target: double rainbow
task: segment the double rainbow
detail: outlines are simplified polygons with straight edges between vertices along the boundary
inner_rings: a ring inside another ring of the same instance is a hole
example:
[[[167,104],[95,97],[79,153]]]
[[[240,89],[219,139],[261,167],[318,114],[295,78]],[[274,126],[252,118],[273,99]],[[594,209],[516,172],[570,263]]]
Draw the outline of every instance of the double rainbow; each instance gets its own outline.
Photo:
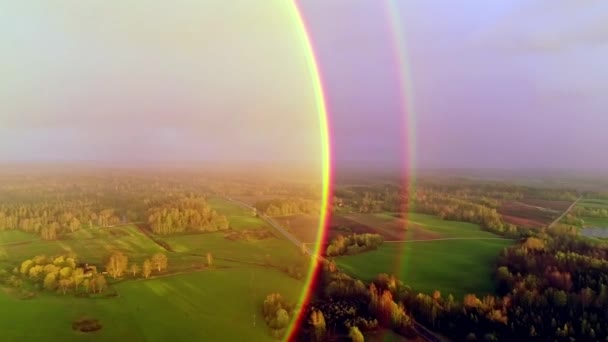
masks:
[[[332,192],[332,157],[330,135],[330,122],[326,104],[326,97],[319,68],[319,64],[312,42],[310,33],[304,21],[301,9],[298,5],[297,0],[293,0],[289,9],[290,14],[297,27],[298,38],[303,45],[310,75],[315,98],[320,131],[322,164],[321,176],[323,188],[321,202],[321,211],[311,264],[306,277],[303,291],[297,306],[299,310],[297,315],[288,328],[287,340],[292,340],[295,336],[297,329],[306,318],[303,308],[310,300],[322,263],[316,262],[321,253],[321,249],[326,239],[330,206],[330,199]],[[403,170],[407,170],[403,178],[403,184],[409,192],[414,190],[415,166],[415,130],[414,109],[411,82],[407,65],[407,48],[405,43],[403,27],[394,0],[386,0],[384,4],[392,38],[395,43],[394,48],[396,70],[398,71],[399,91],[401,109],[406,135],[403,142],[407,149],[404,156],[399,156],[404,163]],[[398,261],[394,268],[398,273],[402,268]]]

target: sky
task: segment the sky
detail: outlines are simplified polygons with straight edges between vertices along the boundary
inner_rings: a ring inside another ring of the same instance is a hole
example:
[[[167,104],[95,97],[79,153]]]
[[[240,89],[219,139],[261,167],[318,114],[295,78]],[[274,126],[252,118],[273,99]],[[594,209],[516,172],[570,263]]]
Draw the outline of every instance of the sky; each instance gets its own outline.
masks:
[[[0,75],[0,160],[314,160],[320,158],[318,122],[303,45],[294,22],[281,1],[191,1],[157,2],[151,7],[146,1],[56,1],[52,6],[39,0],[0,3]],[[405,158],[409,143],[415,147],[417,159],[404,161],[419,168],[608,168],[608,112],[608,63],[608,3],[601,0],[499,0],[487,1],[395,0],[392,8],[387,1],[348,0],[306,0],[299,4],[314,46],[326,94],[335,160],[397,165]],[[409,139],[406,117],[415,119],[416,140]],[[400,69],[405,71],[412,90],[404,94]],[[407,57],[401,60],[396,52],[399,44],[407,47]],[[391,29],[390,17],[399,17],[398,34]]]
[[[49,2],[26,0],[0,3],[0,41],[2,45],[0,95],[0,159],[34,161],[197,161],[302,160],[319,161],[320,139],[319,123],[310,72],[289,6],[278,3],[243,1],[202,1],[151,2],[143,0],[123,1],[94,0],[90,1],[64,0]]]

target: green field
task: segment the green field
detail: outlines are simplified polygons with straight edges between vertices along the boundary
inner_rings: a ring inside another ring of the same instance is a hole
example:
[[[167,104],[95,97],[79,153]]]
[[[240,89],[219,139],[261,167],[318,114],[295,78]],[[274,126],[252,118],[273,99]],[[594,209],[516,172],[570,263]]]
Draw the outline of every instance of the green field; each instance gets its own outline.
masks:
[[[584,226],[591,227],[593,227],[608,228],[608,218],[587,217],[583,217],[584,221]]]
[[[112,228],[98,228],[84,229],[65,235],[58,240],[48,241],[38,239],[27,243],[3,246],[6,256],[5,260],[17,263],[41,254],[52,256],[62,254],[76,254],[81,261],[95,264],[100,262],[114,250],[124,251],[133,260],[140,262],[154,254],[164,250],[133,226],[124,226]],[[6,239],[5,234],[11,234],[15,231],[0,232],[0,239]]]
[[[494,234],[481,230],[479,225],[466,222],[450,221],[446,221],[436,216],[418,213],[407,213],[407,219],[395,217],[393,213],[378,213],[372,214],[350,213],[343,216],[351,220],[374,229],[381,233],[401,231],[407,226],[408,230],[403,233],[397,234],[405,240],[414,239],[421,237],[424,239],[425,233],[430,233],[435,237],[447,238],[456,237],[462,238],[497,237]]]
[[[460,238],[492,238],[497,237],[495,234],[481,230],[480,226],[472,223],[455,221],[447,221],[433,215],[417,213],[407,213],[407,221],[410,225],[419,226],[430,231],[441,234],[442,237],[447,238],[451,238],[455,237]],[[390,216],[387,214],[378,214],[385,217]]]
[[[578,205],[591,208],[608,208],[608,200],[602,199],[582,199],[578,204]]]
[[[258,268],[203,271],[154,279],[122,282],[114,287],[119,297],[93,299],[42,293],[33,299],[23,300],[12,297],[8,291],[0,291],[0,305],[3,309],[0,315],[0,329],[2,333],[2,341],[47,340],[49,336],[58,341],[160,341],[173,340],[177,341],[232,340],[242,338],[254,341],[272,340],[261,316],[261,306],[266,294],[279,291],[284,297],[293,302],[297,299],[304,284],[272,269]],[[73,320],[88,317],[99,320],[103,328],[97,332],[89,333],[74,332],[71,327]],[[252,327],[255,313],[256,325]]]
[[[303,283],[274,270],[259,268],[221,270],[187,274],[148,281],[122,283],[116,288],[123,298],[124,304],[132,313],[136,313],[136,320],[145,341],[231,341],[242,340],[255,341],[272,340],[261,314],[262,303],[267,294],[278,291],[291,302],[295,302],[302,290]]]
[[[580,201],[577,205],[577,207],[583,207],[597,209],[608,209],[608,200],[602,199],[585,199]],[[581,217],[584,221],[583,227],[587,227],[608,228],[608,218],[596,217],[584,216]]]
[[[21,231],[22,230],[8,230],[0,232],[0,245],[16,243],[27,241],[35,240],[39,240],[40,238],[39,236]]]
[[[58,241],[61,246],[77,255],[82,260],[90,260],[95,261],[108,255],[115,250],[119,250],[129,255],[130,258],[136,261],[141,262],[155,253],[164,252],[164,249],[157,245],[144,234],[135,227],[129,226],[110,228],[81,230],[69,235],[70,239],[62,240]]]
[[[36,292],[36,297],[25,300],[20,298],[18,290],[0,287],[0,328],[3,332],[2,341],[40,340],[49,336],[62,341],[116,341],[217,340],[233,340],[243,338],[255,341],[273,340],[262,317],[261,309],[264,298],[272,292],[279,292],[288,300],[295,303],[303,289],[304,282],[290,277],[279,269],[262,266],[269,260],[274,264],[292,264],[303,258],[297,248],[279,237],[251,241],[226,239],[223,232],[156,237],[168,243],[175,252],[166,251],[135,226],[127,225],[122,227],[83,229],[63,236],[57,241],[46,241],[18,231],[0,231],[0,240],[6,243],[26,241],[25,243],[0,246],[0,266],[9,270],[36,255],[44,254],[49,256],[72,253],[81,261],[102,265],[103,260],[114,250],[122,251],[133,261],[138,263],[158,252],[164,252],[169,260],[169,273],[149,279],[126,277],[117,283],[110,279],[110,285],[119,296],[106,298],[80,298],[71,294],[63,295],[46,292]],[[222,200],[214,200],[212,205],[228,216],[234,229],[255,229],[265,227],[264,221],[251,216],[249,212]],[[91,333],[74,332],[71,326],[73,321],[85,317],[97,319],[104,326],[101,330]],[[200,268],[206,261],[206,252],[212,252],[215,268]]]
[[[352,276],[367,281],[374,279],[379,273],[395,274],[407,285],[411,286],[414,290],[429,293],[438,289],[445,295],[451,293],[459,298],[468,293],[475,293],[479,295],[495,291],[492,276],[494,269],[494,263],[502,249],[512,244],[512,240],[494,239],[499,236],[480,230],[477,225],[462,222],[444,221],[436,217],[420,214],[409,214],[410,223],[421,225],[425,229],[441,234],[438,240],[394,242],[386,242],[376,250],[355,255],[336,258],[339,267]]]
[[[284,263],[294,262],[300,258],[300,251],[288,242],[278,237],[261,240],[245,241],[238,240],[234,241],[224,238],[224,233],[219,232],[194,235],[183,235],[162,238],[177,252],[205,255],[208,251],[213,254],[214,258],[233,259],[246,262],[263,263],[269,258],[274,261],[280,261]]]
[[[219,213],[228,217],[231,229],[254,229],[267,227],[264,221],[258,218],[254,217],[252,211],[241,206],[235,203],[225,199],[217,197],[212,197],[207,200],[208,204]]]

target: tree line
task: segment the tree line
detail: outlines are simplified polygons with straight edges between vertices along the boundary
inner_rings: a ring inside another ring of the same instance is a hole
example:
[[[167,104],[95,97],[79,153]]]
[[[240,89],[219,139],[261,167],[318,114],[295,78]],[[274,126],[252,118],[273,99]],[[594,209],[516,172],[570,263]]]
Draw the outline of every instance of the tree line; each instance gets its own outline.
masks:
[[[10,272],[6,269],[0,270],[0,282],[11,287],[20,288],[26,283],[34,285],[37,289],[61,293],[65,295],[69,292],[76,294],[102,293],[108,289],[107,275],[114,279],[122,278],[128,275],[134,277],[140,274],[145,278],[149,278],[153,272],[162,272],[168,269],[168,258],[162,253],[156,253],[140,265],[136,263],[129,263],[128,257],[120,251],[115,251],[110,254],[104,266],[105,271],[100,270],[94,265],[80,263],[74,255],[61,255],[54,257],[49,257],[45,255],[39,255],[23,261]]]
[[[455,197],[451,194],[439,192],[430,191],[417,193],[412,205],[413,209],[417,212],[436,215],[443,219],[450,220],[468,222],[478,224],[484,229],[498,234],[514,236],[518,236],[518,227],[513,224],[505,222],[495,208],[490,207],[463,199]]]
[[[106,272],[114,279],[120,278],[128,274],[133,277],[135,277],[139,274],[144,278],[149,278],[155,271],[159,273],[168,270],[168,259],[166,255],[162,253],[156,253],[142,263],[141,266],[136,262],[129,263],[129,257],[120,251],[115,251],[109,256],[105,266]]]
[[[39,178],[31,176],[12,176],[7,179],[10,183],[0,183],[0,230],[19,230],[37,235],[46,240],[54,240],[84,228],[108,227],[127,222],[149,222],[154,231],[161,234],[223,230],[230,226],[227,219],[210,208],[205,201],[205,187],[199,183],[176,175],[163,176],[158,174],[136,173],[97,173],[90,171],[85,173],[69,174],[52,174]],[[0,179],[4,179],[0,173]]]
[[[301,198],[283,198],[279,199],[274,199],[255,202],[254,206],[258,213],[268,216],[283,216],[299,214],[318,214],[320,211],[320,200],[313,200]]]
[[[42,290],[57,292],[64,294],[71,292],[78,294],[102,293],[108,289],[108,283],[104,275],[100,273],[94,268],[90,268],[84,265],[79,265],[76,258],[72,256],[62,255],[53,258],[43,255],[39,255],[33,258],[25,260],[17,267],[10,272],[3,270],[1,279],[7,285],[18,288],[21,288],[26,282],[34,285],[37,289]]]
[[[152,232],[159,235],[164,235],[187,232],[212,232],[220,230],[225,230],[229,228],[229,222],[227,218],[211,208],[203,197],[195,196],[172,199],[161,205],[155,206],[149,209],[148,223]]]
[[[345,236],[339,235],[329,244],[326,250],[326,254],[328,257],[332,257],[344,255],[350,255],[377,249],[382,244],[384,240],[382,236],[378,234],[373,234],[365,233],[363,234],[353,234]]]

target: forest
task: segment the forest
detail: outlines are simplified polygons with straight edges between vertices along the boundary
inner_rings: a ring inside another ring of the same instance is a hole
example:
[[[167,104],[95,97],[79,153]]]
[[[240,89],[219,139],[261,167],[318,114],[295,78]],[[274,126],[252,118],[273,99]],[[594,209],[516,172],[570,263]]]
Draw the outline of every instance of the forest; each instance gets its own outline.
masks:
[[[0,231],[16,229],[35,234],[46,240],[55,240],[66,234],[72,233],[82,228],[109,227],[128,222],[148,223],[151,231],[156,234],[163,235],[187,232],[192,233],[225,230],[229,228],[228,219],[211,209],[207,204],[204,196],[206,189],[199,180],[182,183],[173,178],[162,178],[144,173],[124,173],[115,174],[94,174],[89,173],[77,174],[72,178],[58,177],[39,178],[12,176],[0,185]]]
[[[357,340],[359,334],[388,328],[410,338],[420,334],[421,325],[459,341],[593,341],[606,340],[608,336],[608,248],[607,242],[581,237],[567,218],[554,228],[525,229],[503,221],[496,209],[501,201],[526,198],[575,201],[580,194],[572,190],[552,189],[534,189],[516,186],[480,185],[479,189],[461,185],[436,185],[422,183],[408,193],[400,191],[398,187],[383,185],[340,188],[335,193],[334,204],[339,204],[339,210],[351,210],[361,212],[380,212],[398,207],[409,198],[410,209],[439,216],[444,219],[471,222],[497,234],[516,238],[520,242],[501,251],[495,267],[494,279],[497,294],[467,294],[460,299],[437,291],[430,293],[418,293],[391,275],[381,274],[371,284],[365,284],[342,273],[331,259],[326,262],[317,285],[314,299],[307,308],[309,319],[297,334],[301,341],[333,339],[339,336]],[[603,209],[576,207],[571,216],[604,217]],[[332,254],[338,256],[335,239],[331,244]],[[342,237],[340,246],[344,246],[346,239]]]
[[[587,240],[574,235],[552,232],[540,232],[537,236],[525,238],[518,244],[506,249],[500,255],[495,274],[497,295],[485,295],[480,297],[472,293],[460,298],[442,295],[438,290],[431,293],[417,293],[391,275],[381,274],[372,283],[367,285],[340,272],[332,261],[328,261],[323,268],[320,281],[316,288],[315,298],[306,309],[310,318],[298,333],[301,341],[315,340],[320,341],[333,336],[349,336],[353,327],[363,332],[386,328],[394,330],[405,336],[417,336],[414,321],[460,341],[502,341],[545,340],[568,341],[576,340],[591,341],[605,340],[608,335],[608,245]],[[320,327],[321,316],[324,324]]]
[[[229,229],[229,224],[228,220],[224,215],[220,215],[208,205],[203,197],[192,197],[175,198],[160,205],[152,207],[148,210],[148,222],[153,233],[160,235],[165,235],[186,232],[210,232]]]

